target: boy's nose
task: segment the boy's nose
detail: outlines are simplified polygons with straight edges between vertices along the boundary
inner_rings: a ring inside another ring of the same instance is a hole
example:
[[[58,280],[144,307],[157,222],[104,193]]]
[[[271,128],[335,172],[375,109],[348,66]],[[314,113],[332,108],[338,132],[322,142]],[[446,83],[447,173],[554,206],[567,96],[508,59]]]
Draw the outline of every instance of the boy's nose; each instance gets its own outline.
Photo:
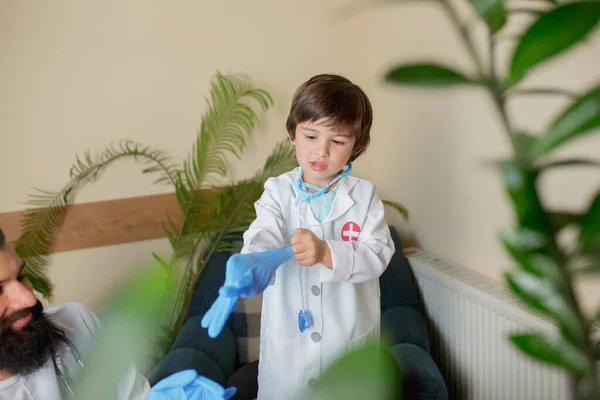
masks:
[[[321,156],[328,156],[329,154],[329,144],[327,143],[323,143],[325,144],[321,144],[318,149],[318,155]]]

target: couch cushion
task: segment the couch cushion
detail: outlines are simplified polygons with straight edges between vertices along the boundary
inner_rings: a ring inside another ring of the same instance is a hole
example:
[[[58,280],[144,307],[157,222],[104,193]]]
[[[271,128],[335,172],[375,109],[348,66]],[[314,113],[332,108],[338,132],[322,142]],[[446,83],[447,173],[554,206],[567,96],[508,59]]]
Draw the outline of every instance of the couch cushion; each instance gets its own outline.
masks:
[[[423,315],[423,308],[421,303],[417,285],[408,261],[403,252],[400,238],[395,228],[391,225],[390,229],[391,235],[395,245],[395,252],[387,268],[379,279],[381,291],[381,309],[382,313],[392,308],[406,306],[414,309]]]
[[[407,343],[403,343],[392,346],[389,350],[390,354],[395,358],[398,364],[402,378],[403,383],[404,399],[425,400],[446,400],[449,398],[447,388],[442,376],[430,355],[421,348],[412,344]]]
[[[196,315],[186,321],[172,346],[171,351],[180,348],[193,348],[203,352],[215,362],[220,368],[227,379],[232,375],[235,369],[237,350],[236,338],[230,328],[226,324],[218,336],[214,339],[209,337],[207,329],[202,328],[200,323],[202,316]]]
[[[430,345],[427,326],[424,317],[411,307],[397,307],[388,310],[382,313],[382,335],[391,341],[390,345],[405,343],[410,343],[419,347],[428,352],[430,351]]]
[[[187,319],[195,315],[204,315],[212,305],[218,296],[218,291],[225,281],[226,263],[229,258],[233,253],[229,252],[221,252],[213,254],[205,265],[198,283],[194,291],[187,314]]]

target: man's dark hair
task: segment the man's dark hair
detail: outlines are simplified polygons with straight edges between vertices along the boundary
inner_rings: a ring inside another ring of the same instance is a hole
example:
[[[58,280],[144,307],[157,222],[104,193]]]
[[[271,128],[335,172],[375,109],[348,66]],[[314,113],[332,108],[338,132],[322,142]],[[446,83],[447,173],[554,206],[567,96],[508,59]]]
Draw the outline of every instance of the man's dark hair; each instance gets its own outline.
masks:
[[[4,247],[5,243],[5,237],[3,232],[1,228],[0,230],[0,249],[2,249]]]

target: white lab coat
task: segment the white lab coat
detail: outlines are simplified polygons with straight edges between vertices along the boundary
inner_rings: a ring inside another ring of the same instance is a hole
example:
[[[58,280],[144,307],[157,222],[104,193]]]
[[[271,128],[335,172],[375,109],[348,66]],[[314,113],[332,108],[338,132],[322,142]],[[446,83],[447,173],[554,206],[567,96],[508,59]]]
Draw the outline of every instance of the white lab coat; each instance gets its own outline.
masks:
[[[55,372],[53,363],[51,359],[39,370],[26,376],[15,376],[0,382],[0,400],[68,400],[70,395],[66,392],[65,397],[61,397],[60,383],[61,379]],[[79,303],[71,302],[45,311],[46,315],[63,331],[76,347],[78,352],[84,354],[91,347],[93,335],[100,326],[100,322],[92,312]],[[150,391],[149,382],[132,367],[124,377],[118,392],[117,400],[143,400]],[[81,369],[66,343],[62,343],[56,351],[64,367],[69,383],[73,382],[73,378]]]
[[[257,216],[244,235],[243,253],[260,251],[288,245],[299,221],[300,227],[310,229],[318,238],[326,240],[331,250],[333,270],[321,264],[303,268],[292,258],[278,269],[274,278],[263,294],[260,341],[259,382],[258,400],[293,400],[301,398],[331,363],[345,351],[378,339],[380,334],[380,298],[378,278],[385,270],[395,250],[384,216],[384,207],[372,183],[350,176],[342,178],[330,212],[322,224],[316,220],[308,204],[302,203],[298,209],[296,182],[301,170],[297,168],[278,177],[267,180],[263,194],[255,204]],[[306,305],[312,314],[313,326],[301,334],[298,325],[298,314],[302,306],[302,294]],[[302,289],[300,283],[300,273],[304,274]],[[342,234],[346,239],[351,238],[359,240],[342,240]]]

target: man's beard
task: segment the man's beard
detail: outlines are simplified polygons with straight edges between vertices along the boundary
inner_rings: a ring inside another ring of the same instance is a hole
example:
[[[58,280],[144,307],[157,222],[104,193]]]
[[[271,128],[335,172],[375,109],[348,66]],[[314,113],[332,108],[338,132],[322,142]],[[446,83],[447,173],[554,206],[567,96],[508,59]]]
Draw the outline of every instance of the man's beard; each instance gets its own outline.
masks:
[[[17,375],[25,375],[35,371],[44,366],[54,352],[58,339],[64,334],[44,315],[42,303],[38,300],[35,306],[14,313],[7,317],[0,319],[0,371],[7,372]],[[31,321],[19,331],[12,330],[11,323],[25,316],[29,311],[32,315]]]

